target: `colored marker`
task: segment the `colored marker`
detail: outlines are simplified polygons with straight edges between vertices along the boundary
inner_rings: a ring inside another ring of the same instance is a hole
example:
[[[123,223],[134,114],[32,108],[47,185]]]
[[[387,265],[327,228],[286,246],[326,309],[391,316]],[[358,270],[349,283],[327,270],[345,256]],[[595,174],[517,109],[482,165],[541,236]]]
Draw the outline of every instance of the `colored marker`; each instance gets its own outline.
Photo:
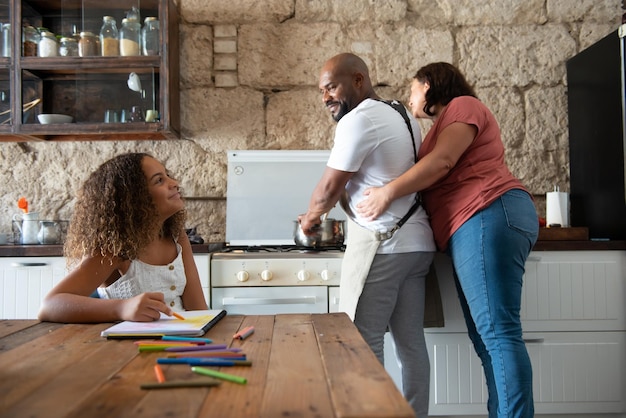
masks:
[[[159,364],[154,365],[154,369],[158,383],[164,383],[165,381],[165,377],[162,369]]]
[[[154,389],[177,388],[198,387],[215,386],[220,385],[222,382],[212,379],[205,379],[207,380],[183,381],[172,381],[161,383],[144,383],[140,385],[141,389]]]
[[[233,335],[233,339],[237,338],[242,340],[246,338],[251,335],[254,331],[254,327],[253,326],[249,326],[245,328],[237,333]]]
[[[208,344],[212,343],[212,340],[207,338],[188,337],[176,336],[167,336],[167,335],[162,337],[162,340],[167,341],[174,341],[189,342],[199,344]]]
[[[181,315],[178,313],[174,311],[172,311],[172,316],[173,316],[180,320],[185,320],[185,318]]]
[[[245,360],[236,360],[217,358],[195,358],[161,358],[157,359],[157,364],[187,364],[191,366],[212,366],[216,367],[237,366],[251,366],[251,361]]]
[[[205,351],[197,351],[175,352],[167,352],[167,357],[173,358],[180,357],[212,357],[235,358],[241,358],[245,359],[246,355],[241,353],[230,351],[210,350]]]
[[[196,373],[229,381],[240,384],[246,384],[247,380],[246,378],[229,374],[220,372],[210,369],[203,367],[194,366],[190,369]]]
[[[210,345],[203,345],[181,346],[174,346],[166,348],[165,351],[177,352],[188,351],[197,351],[224,350],[228,347],[224,344],[214,344]]]

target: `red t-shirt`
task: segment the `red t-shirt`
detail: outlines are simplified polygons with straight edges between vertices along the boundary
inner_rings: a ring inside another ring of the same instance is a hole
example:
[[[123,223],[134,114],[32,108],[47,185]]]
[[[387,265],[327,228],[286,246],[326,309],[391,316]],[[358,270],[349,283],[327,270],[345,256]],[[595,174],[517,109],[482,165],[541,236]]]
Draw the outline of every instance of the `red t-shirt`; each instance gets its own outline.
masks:
[[[438,117],[426,136],[417,155],[422,158],[433,150],[440,132],[449,125],[455,122],[460,122],[476,126],[478,131],[472,143],[449,173],[430,187],[422,191],[424,206],[430,216],[431,224],[436,242],[440,250],[445,250],[450,237],[461,225],[478,211],[486,207],[507,191],[514,188],[526,190],[520,181],[512,175],[504,161],[504,149],[498,124],[493,115],[483,103],[471,96],[461,96],[452,100]]]

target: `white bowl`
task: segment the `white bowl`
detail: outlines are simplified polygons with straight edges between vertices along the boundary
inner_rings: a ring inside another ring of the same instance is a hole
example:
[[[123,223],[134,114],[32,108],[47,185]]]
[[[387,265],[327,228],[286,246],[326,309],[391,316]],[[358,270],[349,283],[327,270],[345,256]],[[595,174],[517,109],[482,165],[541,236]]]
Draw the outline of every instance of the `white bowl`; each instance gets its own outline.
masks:
[[[61,114],[39,114],[38,119],[41,124],[47,124],[68,123],[72,123],[72,116]]]

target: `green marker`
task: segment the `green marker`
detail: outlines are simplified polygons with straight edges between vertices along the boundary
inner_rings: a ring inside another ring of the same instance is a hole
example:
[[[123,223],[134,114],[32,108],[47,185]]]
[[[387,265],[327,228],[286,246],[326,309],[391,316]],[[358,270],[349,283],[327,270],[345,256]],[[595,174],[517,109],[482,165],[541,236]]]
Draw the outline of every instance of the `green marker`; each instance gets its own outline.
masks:
[[[229,374],[220,372],[210,369],[203,367],[199,367],[195,366],[190,369],[196,373],[225,380],[241,384],[246,384],[247,380],[246,378]]]

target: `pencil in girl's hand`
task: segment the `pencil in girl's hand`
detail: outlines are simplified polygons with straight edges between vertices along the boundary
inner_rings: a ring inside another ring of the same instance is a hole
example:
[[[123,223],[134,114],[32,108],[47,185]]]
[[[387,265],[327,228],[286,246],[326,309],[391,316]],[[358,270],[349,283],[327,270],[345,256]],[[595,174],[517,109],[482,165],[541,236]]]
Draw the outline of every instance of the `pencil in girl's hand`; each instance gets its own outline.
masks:
[[[185,318],[181,315],[174,311],[172,311],[172,316],[176,317],[176,318],[181,320],[185,320]]]

